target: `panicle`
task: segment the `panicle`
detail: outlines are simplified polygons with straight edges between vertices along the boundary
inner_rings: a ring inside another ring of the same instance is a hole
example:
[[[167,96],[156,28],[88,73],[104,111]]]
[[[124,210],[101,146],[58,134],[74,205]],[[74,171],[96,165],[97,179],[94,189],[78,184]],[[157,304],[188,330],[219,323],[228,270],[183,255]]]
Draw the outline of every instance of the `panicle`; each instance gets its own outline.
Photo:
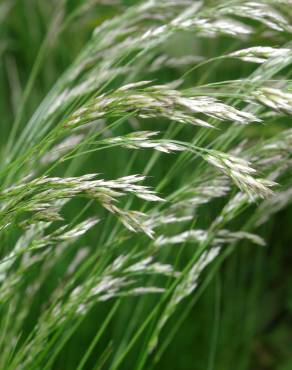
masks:
[[[229,6],[223,5],[221,9],[218,10],[218,15],[226,15],[237,16],[254,20],[263,24],[267,27],[273,30],[281,32],[292,32],[292,28],[289,23],[289,21],[285,18],[283,14],[270,5],[263,2],[249,1],[240,4],[236,4]]]
[[[244,49],[239,50],[231,53],[230,56],[238,58],[245,61],[256,63],[263,63],[270,58],[278,58],[280,57],[285,58],[289,55],[291,54],[291,49],[287,48],[276,48],[264,46],[255,46],[257,47],[252,47]]]
[[[153,118],[162,117],[185,124],[190,124],[210,128],[213,126],[205,120],[193,115],[203,114],[208,118],[214,118],[220,120],[234,122],[240,124],[246,124],[260,121],[254,114],[240,110],[221,102],[214,98],[206,96],[187,97],[183,92],[160,86],[153,86],[142,89],[138,89],[131,86],[127,85],[115,91],[107,94],[100,95],[87,105],[74,112],[64,125],[67,127],[77,127],[99,119],[120,116],[124,116],[125,113],[142,118]],[[133,85],[137,86],[137,83]]]
[[[232,155],[212,150],[207,153],[209,154],[204,155],[205,159],[213,165],[231,178],[234,182],[241,190],[245,192],[253,199],[257,197],[265,198],[273,194],[270,188],[276,184],[265,179],[260,179],[253,176],[256,171],[251,167],[249,162],[243,159],[236,157]]]
[[[216,247],[202,253],[198,260],[191,267],[178,283],[168,303],[166,308],[157,325],[157,329],[149,344],[148,351],[152,352],[157,345],[159,335],[162,329],[165,325],[168,320],[174,312],[177,306],[181,301],[192,293],[196,289],[201,272],[217,257],[220,251],[220,248]]]
[[[195,229],[197,230],[189,230],[174,236],[167,237],[159,236],[155,241],[156,246],[160,247],[166,245],[176,244],[191,243],[195,243],[200,244],[209,241],[212,246],[216,247],[235,242],[245,239],[255,244],[263,246],[265,243],[263,239],[257,235],[247,232],[242,231],[234,232],[226,229],[222,229],[217,232],[212,233],[207,230]]]
[[[157,135],[159,132],[143,131],[138,131],[131,134],[123,136],[118,136],[104,140],[102,144],[116,144],[126,148],[133,149],[153,149],[161,152],[168,153],[180,151],[185,151],[186,149],[184,146],[174,143],[170,140],[164,139],[159,140],[155,140],[149,139],[153,136]]]
[[[32,214],[30,218],[25,221],[28,225],[40,221],[52,221],[63,220],[59,213],[64,203],[58,201],[66,199],[70,199],[76,196],[82,196],[87,198],[96,200],[106,209],[110,212],[116,214],[125,226],[132,231],[141,231],[152,237],[154,232],[145,225],[143,220],[147,218],[143,212],[125,211],[116,206],[117,198],[129,193],[134,195],[139,198],[148,201],[160,202],[164,200],[148,187],[136,183],[143,181],[145,177],[140,175],[132,175],[109,181],[101,179],[96,179],[97,174],[88,174],[83,176],[62,178],[56,177],[43,177],[35,179],[27,183],[18,185],[10,188],[0,194],[0,197],[6,200],[0,211],[2,218],[0,223],[4,226],[19,215],[24,214],[28,212]],[[83,224],[80,230],[75,230],[75,233],[81,232],[89,225]]]
[[[255,91],[254,91],[252,95],[261,103],[270,108],[276,111],[281,112],[285,114],[290,115],[292,114],[292,93],[287,92],[283,92],[282,90],[274,88],[263,87]]]

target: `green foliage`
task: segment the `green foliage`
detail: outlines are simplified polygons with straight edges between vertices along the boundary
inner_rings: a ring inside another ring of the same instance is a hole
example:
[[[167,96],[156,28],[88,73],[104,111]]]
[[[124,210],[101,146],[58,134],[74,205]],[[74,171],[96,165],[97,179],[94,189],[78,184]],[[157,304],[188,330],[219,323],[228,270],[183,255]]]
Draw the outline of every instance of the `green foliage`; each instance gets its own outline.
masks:
[[[292,101],[291,64],[292,5],[290,0],[159,1],[77,0],[72,1],[6,0],[0,4],[0,108],[2,121],[0,140],[1,153],[0,226],[1,249],[0,264],[0,368],[5,370],[92,369],[167,369],[200,370],[290,369],[292,360],[289,350],[292,304],[287,245],[292,236],[289,227],[291,193]]]

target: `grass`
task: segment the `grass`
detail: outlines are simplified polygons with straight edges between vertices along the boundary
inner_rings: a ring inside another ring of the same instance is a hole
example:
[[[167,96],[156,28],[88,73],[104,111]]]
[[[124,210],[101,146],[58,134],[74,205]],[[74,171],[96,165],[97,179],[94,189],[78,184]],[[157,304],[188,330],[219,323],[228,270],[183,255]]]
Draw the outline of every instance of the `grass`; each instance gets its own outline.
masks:
[[[0,221],[1,244],[0,281],[0,368],[5,370],[26,369],[111,369],[206,369],[210,370],[245,369],[290,369],[292,361],[290,350],[291,303],[289,270],[290,252],[286,247],[291,239],[288,220],[291,215],[291,155],[292,133],[290,126],[292,111],[291,72],[291,2],[287,0],[227,1],[93,1],[6,1],[0,5],[1,38],[0,45],[1,116]]]

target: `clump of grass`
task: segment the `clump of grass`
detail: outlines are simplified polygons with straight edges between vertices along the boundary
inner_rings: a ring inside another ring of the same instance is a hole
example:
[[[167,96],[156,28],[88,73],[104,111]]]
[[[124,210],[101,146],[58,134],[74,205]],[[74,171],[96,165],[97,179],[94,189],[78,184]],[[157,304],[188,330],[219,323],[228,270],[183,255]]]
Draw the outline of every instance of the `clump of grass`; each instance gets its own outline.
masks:
[[[258,236],[258,226],[291,203],[291,176],[284,176],[291,168],[291,130],[288,125],[292,101],[289,67],[292,61],[291,44],[291,4],[289,0],[225,1],[220,2],[162,1],[144,0],[127,8],[117,1],[58,3],[57,14],[48,6],[34,1],[40,13],[51,18],[51,25],[44,20],[45,35],[38,45],[36,58],[29,73],[21,70],[20,63],[9,58],[11,38],[3,36],[1,75],[10,83],[6,98],[14,101],[13,110],[2,109],[10,128],[2,131],[5,138],[1,145],[0,229],[2,244],[0,267],[1,334],[0,339],[1,356],[0,363],[3,369],[87,369],[153,368],[168,345],[162,334],[170,329],[167,323],[189,296],[198,297],[216,270],[239,243],[265,246],[264,235]],[[16,26],[21,8],[18,2],[6,2],[0,7],[0,20],[7,33]],[[72,341],[82,335],[83,325],[97,311],[99,319],[92,319],[89,342],[65,364],[66,351],[74,349]],[[192,54],[176,55],[171,49],[191,35]],[[77,27],[80,39],[77,56],[70,49],[70,33]],[[123,324],[123,304],[131,315],[131,322]],[[65,64],[58,70],[56,60],[65,52]],[[114,13],[105,20],[99,14],[100,9]],[[204,44],[219,45],[209,55]],[[23,39],[23,54],[33,40]],[[99,23],[88,38],[87,27],[92,28],[92,23]],[[264,133],[270,127],[274,129],[267,137]],[[1,15],[11,13],[11,20]],[[22,72],[28,80],[22,81]]]

